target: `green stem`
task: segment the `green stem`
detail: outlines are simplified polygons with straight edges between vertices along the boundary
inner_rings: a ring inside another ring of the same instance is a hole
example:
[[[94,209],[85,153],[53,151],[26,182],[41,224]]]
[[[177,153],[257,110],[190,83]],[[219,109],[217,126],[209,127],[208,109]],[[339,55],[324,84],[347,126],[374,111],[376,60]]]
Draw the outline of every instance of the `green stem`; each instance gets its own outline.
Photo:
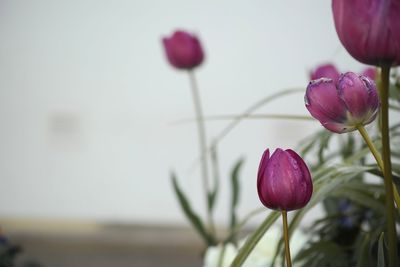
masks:
[[[289,239],[288,228],[287,217],[287,213],[286,211],[282,211],[281,214],[282,214],[283,226],[283,232],[285,244],[285,249],[286,265],[287,267],[291,267],[292,266],[290,252]]]
[[[204,196],[205,194],[207,220],[210,233],[214,236],[215,232],[212,213],[209,203],[209,185],[208,170],[207,151],[206,132],[204,123],[204,119],[200,97],[198,87],[194,73],[191,69],[189,72],[189,76],[191,87],[196,116],[198,133],[200,154],[201,164],[201,170],[203,190]]]
[[[374,144],[370,138],[364,126],[360,125],[358,127],[357,125],[358,132],[359,131],[370,150],[374,157],[378,165],[378,166],[382,172],[383,174],[384,172],[384,165],[383,161],[379,152],[376,148]],[[393,187],[394,195],[394,200],[399,210],[400,208],[400,197],[395,186]]]
[[[383,169],[385,190],[386,192],[386,202],[387,224],[387,233],[389,253],[389,267],[397,267],[397,235],[395,225],[394,198],[393,187],[392,170],[390,154],[391,150],[390,149],[389,124],[388,99],[389,84],[390,66],[382,66],[381,73],[380,100],[381,98],[381,113],[380,111],[382,127],[381,125],[382,141]]]
[[[357,128],[364,140],[369,148],[375,159],[378,165],[378,166],[381,170],[383,173],[384,165],[383,161],[379,152],[376,148],[369,136],[366,130],[363,125],[358,125]]]

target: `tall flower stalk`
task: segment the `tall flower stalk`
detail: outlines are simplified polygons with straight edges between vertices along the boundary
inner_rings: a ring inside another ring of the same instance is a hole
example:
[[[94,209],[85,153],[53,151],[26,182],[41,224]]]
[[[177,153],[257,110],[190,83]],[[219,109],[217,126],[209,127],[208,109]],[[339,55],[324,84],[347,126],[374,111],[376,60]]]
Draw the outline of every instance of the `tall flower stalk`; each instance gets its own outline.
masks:
[[[389,266],[392,267],[398,266],[397,243],[397,237],[395,221],[394,196],[391,157],[389,127],[389,118],[388,101],[390,66],[385,65],[381,69],[381,84],[380,88],[381,108],[380,112],[381,116],[381,124],[382,146],[383,164],[384,182],[386,193],[386,201],[387,223],[387,234],[389,253]]]
[[[290,149],[284,150],[277,148],[271,157],[268,148],[263,155],[259,167],[257,181],[257,189],[260,200],[264,206],[271,209],[280,211],[283,223],[283,234],[285,245],[286,267],[292,267],[290,252],[287,213],[289,211],[300,209],[307,205],[312,195],[313,187],[311,175],[307,166],[301,157],[297,153]]]
[[[188,71],[192,93],[193,101],[195,109],[197,126],[199,143],[199,147],[201,162],[201,174],[202,178],[203,192],[205,197],[207,213],[207,219],[210,233],[214,236],[215,230],[213,219],[211,206],[209,204],[209,196],[210,192],[209,183],[208,167],[207,152],[207,144],[206,131],[204,122],[204,118],[198,86],[195,75],[193,69]]]
[[[204,118],[198,86],[195,76],[194,71],[195,68],[202,64],[204,57],[203,49],[199,39],[194,35],[184,31],[178,30],[173,33],[172,36],[163,38],[162,40],[166,56],[169,62],[174,68],[187,71],[189,76],[190,84],[196,117],[199,145],[199,149],[201,161],[201,174],[203,191],[204,195],[208,228],[208,233],[205,233],[201,222],[199,218],[192,213],[189,217],[194,225],[199,229],[203,236],[206,236],[206,240],[215,240],[215,233],[210,196],[208,164],[206,131],[204,123]],[[185,198],[184,203],[181,203],[184,209],[189,210],[189,205]],[[207,245],[211,245],[215,242],[207,241]]]

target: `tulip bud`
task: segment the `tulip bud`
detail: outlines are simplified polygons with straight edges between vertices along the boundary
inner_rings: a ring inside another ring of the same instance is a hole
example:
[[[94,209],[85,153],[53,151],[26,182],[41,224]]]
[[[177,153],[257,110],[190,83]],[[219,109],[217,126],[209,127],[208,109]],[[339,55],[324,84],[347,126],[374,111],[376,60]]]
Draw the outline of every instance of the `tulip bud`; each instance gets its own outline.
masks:
[[[337,81],[339,78],[340,74],[336,67],[332,64],[323,64],[314,69],[310,74],[310,76],[311,80],[315,80],[321,78],[329,78],[335,80],[333,81]]]
[[[395,66],[400,64],[400,0],[332,0],[333,16],[337,33],[341,42],[346,49],[354,58],[363,63],[379,66],[387,65],[391,65]]]
[[[330,131],[338,133],[349,132],[357,129],[357,126],[368,124],[374,120],[377,115],[379,104],[379,100],[376,88],[375,83],[365,76],[359,76],[351,72],[348,72],[341,75],[337,83],[330,79],[323,78],[311,81],[308,86],[305,97],[305,105],[313,117],[320,121],[321,124]]]
[[[166,37],[162,39],[166,55],[168,60],[170,64],[176,68],[181,69],[192,69],[198,66],[202,63],[204,56],[202,48],[200,42],[197,37],[189,33],[182,31],[177,31],[170,37]]]
[[[308,203],[312,195],[313,187],[310,173],[303,159],[295,152],[289,149],[285,150],[277,148],[270,158],[268,148],[264,153],[259,166],[257,184],[258,194],[263,205],[271,209],[285,211],[289,211],[302,208]]]

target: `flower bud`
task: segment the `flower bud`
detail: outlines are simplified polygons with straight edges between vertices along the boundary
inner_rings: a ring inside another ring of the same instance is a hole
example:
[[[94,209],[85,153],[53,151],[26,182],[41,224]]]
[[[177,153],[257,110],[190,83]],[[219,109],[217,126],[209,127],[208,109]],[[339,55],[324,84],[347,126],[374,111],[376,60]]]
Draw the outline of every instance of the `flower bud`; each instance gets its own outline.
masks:
[[[277,148],[270,158],[269,149],[267,149],[264,153],[259,166],[257,184],[258,194],[263,205],[271,209],[289,211],[299,209],[305,206],[309,201],[312,195],[313,187],[310,173],[303,159],[295,152],[289,149],[285,150]]]
[[[321,78],[329,78],[335,80],[333,81],[337,81],[339,78],[340,74],[336,67],[332,64],[323,64],[314,69],[310,74],[310,76],[311,80],[315,80]]]
[[[374,120],[377,114],[379,107],[379,100],[376,88],[375,83],[368,78],[362,75],[357,75],[351,71],[341,75],[337,83],[330,79],[323,78],[311,81],[308,86],[305,97],[305,104],[312,116],[318,120],[324,127],[333,132],[340,133],[353,131],[360,125],[364,125],[368,124]]]
[[[337,33],[341,42],[346,49],[354,58],[363,63],[379,66],[386,65],[400,65],[400,0],[333,0],[332,5],[334,21]]]
[[[197,37],[189,33],[182,31],[175,31],[171,37],[166,37],[162,39],[166,55],[169,62],[173,67],[180,69],[192,69],[198,66],[202,63],[204,56],[202,48],[200,42]]]

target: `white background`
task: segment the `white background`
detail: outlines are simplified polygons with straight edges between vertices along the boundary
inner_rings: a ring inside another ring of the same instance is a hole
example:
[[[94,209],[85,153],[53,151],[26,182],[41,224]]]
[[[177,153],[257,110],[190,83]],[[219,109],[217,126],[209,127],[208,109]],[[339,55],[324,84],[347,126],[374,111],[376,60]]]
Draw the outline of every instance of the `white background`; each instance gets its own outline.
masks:
[[[205,113],[209,115],[238,114],[255,102],[266,96],[288,88],[305,88],[308,82],[308,71],[320,63],[330,61],[335,63],[343,70],[361,71],[362,66],[354,61],[341,46],[335,33],[329,1],[314,0],[290,1],[270,1],[264,0],[238,1],[150,0],[110,1],[87,0],[61,1],[46,0],[30,1],[0,1],[0,216],[63,218],[126,222],[186,223],[172,192],[169,177],[170,169],[176,170],[181,183],[197,209],[202,215],[204,210],[198,166],[196,162],[198,150],[195,123],[173,124],[176,120],[193,117],[193,109],[187,73],[172,69],[166,62],[160,39],[178,28],[196,32],[204,45],[207,60],[197,71]],[[241,156],[247,158],[241,177],[242,192],[239,213],[243,214],[261,206],[257,197],[255,185],[258,162],[265,147],[293,147],[305,136],[320,127],[317,121],[299,122],[268,120],[253,120],[242,123],[222,141],[220,147],[222,182],[218,208],[216,215],[220,224],[226,221],[229,201],[228,186],[228,174],[234,161]],[[301,93],[274,102],[257,113],[307,114]],[[229,121],[207,122],[208,137],[216,136]]]

